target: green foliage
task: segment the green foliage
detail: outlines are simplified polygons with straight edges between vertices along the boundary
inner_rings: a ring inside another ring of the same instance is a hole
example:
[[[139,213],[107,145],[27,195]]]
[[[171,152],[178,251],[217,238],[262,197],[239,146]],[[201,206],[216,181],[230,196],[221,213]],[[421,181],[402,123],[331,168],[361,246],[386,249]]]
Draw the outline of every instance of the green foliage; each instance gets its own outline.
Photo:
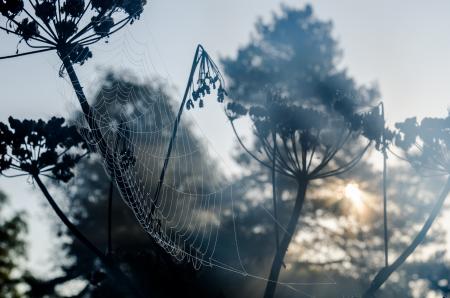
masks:
[[[9,298],[15,298],[22,297],[18,291],[17,286],[21,281],[16,271],[18,270],[18,261],[25,256],[25,246],[24,235],[28,229],[24,219],[24,214],[20,213],[15,214],[9,218],[5,218],[3,210],[7,202],[6,196],[0,191],[0,297]]]

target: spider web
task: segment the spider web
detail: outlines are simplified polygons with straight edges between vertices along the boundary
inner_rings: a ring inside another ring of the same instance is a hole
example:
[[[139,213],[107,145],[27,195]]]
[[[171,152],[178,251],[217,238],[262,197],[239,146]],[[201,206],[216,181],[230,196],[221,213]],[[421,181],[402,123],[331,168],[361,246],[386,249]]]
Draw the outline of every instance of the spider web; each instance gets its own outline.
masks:
[[[142,228],[162,247],[176,259],[190,261],[197,270],[202,266],[211,266],[260,280],[267,281],[265,277],[250,273],[244,266],[241,256],[237,224],[236,187],[233,179],[222,172],[234,172],[231,166],[217,151],[195,119],[200,111],[185,111],[180,122],[164,180],[162,184],[159,198],[156,202],[154,197],[167,151],[167,147],[175,124],[177,106],[173,106],[168,95],[157,83],[149,82],[144,84],[112,79],[98,91],[98,84],[90,83],[92,89],[88,90],[89,98],[96,97],[92,105],[95,112],[93,116],[104,138],[109,160],[103,159],[106,170],[111,161],[116,167],[114,179],[117,184],[124,182],[131,188],[121,192],[121,197],[133,212]],[[114,40],[118,44],[93,48],[93,52],[107,61],[114,61],[114,69],[120,69],[119,65],[145,77],[149,74],[156,74],[165,79],[164,83],[173,81],[164,64],[167,75],[162,75],[149,53],[156,49],[149,49],[147,44],[136,39],[129,30],[125,30],[122,37]],[[308,285],[335,285],[334,280],[327,275],[325,282],[277,282],[309,297],[309,295],[293,287]],[[99,145],[90,133],[86,121],[80,116],[78,123],[80,130],[95,151],[100,151]],[[233,251],[234,260],[232,265],[216,252],[219,245],[224,246]],[[219,234],[224,221],[231,226],[232,234],[231,243],[220,243],[231,240]],[[205,109],[201,113],[208,113],[209,106],[218,105],[213,94],[205,98]],[[263,207],[270,218],[274,220],[271,211]],[[224,115],[223,127],[229,128]],[[156,53],[163,62],[160,52],[157,48]],[[97,81],[98,77],[91,76],[91,81]],[[285,231],[283,225],[278,222],[279,227]],[[153,40],[148,44],[154,44]]]

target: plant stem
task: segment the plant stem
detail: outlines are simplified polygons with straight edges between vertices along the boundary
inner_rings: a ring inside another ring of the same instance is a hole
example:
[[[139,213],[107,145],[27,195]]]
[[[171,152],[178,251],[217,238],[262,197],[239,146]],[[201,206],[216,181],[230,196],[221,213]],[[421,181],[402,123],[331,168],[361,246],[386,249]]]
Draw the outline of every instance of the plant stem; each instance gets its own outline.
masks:
[[[271,172],[272,180],[272,192],[274,220],[275,238],[276,246],[275,244],[276,252],[277,253],[278,253],[279,247],[279,237],[278,226],[279,224],[278,219],[277,204],[276,183],[276,173],[275,169],[276,165],[276,155],[277,151],[276,142],[276,136],[275,127],[272,132],[273,146],[273,155]]]
[[[69,54],[62,50],[59,50],[58,53],[68,74],[82,109],[83,113],[88,124],[93,137],[97,145],[104,160],[106,161],[107,171],[116,182],[122,196],[129,198],[133,196],[132,188],[125,179],[116,179],[114,178],[120,176],[120,167],[115,166],[112,157],[102,133],[97,124],[93,110],[87,100],[81,85],[71,62],[70,63]],[[135,213],[139,211],[137,207],[133,205],[133,210]]]
[[[379,105],[381,106],[381,110],[383,121],[382,145],[383,163],[383,211],[384,233],[384,243],[385,263],[385,267],[389,266],[388,249],[388,229],[387,206],[387,154],[386,131],[384,107],[383,102]]]
[[[74,236],[100,260],[105,267],[106,270],[112,278],[121,284],[122,283],[127,289],[127,290],[117,287],[120,289],[127,295],[131,294],[135,297],[143,297],[141,293],[137,289],[128,278],[114,263],[112,259],[104,255],[93,243],[89,241],[67,217],[59,207],[53,198],[50,194],[38,175],[36,173],[33,177],[37,184],[49,203],[52,208],[64,224]]]
[[[274,295],[279,275],[287,249],[295,232],[298,221],[303,205],[305,198],[308,182],[308,178],[301,178],[298,182],[298,188],[294,208],[287,226],[286,231],[280,243],[279,248],[274,258],[271,268],[270,273],[264,294],[264,298],[270,298],[274,297]]]
[[[203,50],[202,46],[198,45],[196,49],[190,72],[188,80],[183,97],[181,104],[178,111],[177,117],[176,117],[172,133],[169,143],[163,166],[158,183],[152,203],[150,215],[153,215],[155,209],[159,199],[161,189],[164,181],[165,175],[170,158],[173,147],[174,140],[175,140],[179,124],[181,119],[182,113],[184,109],[190,88],[193,82],[194,75],[199,61],[199,56],[200,50]]]
[[[59,52],[60,57],[67,72],[80,104],[84,115],[94,139],[98,144],[97,146],[99,149],[103,158],[104,158],[107,163],[109,173],[114,175],[115,169],[112,160],[113,160],[110,156],[106,142],[99,127],[95,118],[94,111],[89,104],[87,100],[82,87],[67,53],[63,52]]]
[[[72,64],[69,57],[68,53],[61,52],[60,57],[66,70],[68,74],[80,104],[83,112],[88,123],[92,131],[93,130],[98,131],[98,127],[92,114],[92,110],[87,100],[82,87],[76,74]]]
[[[114,183],[113,185],[113,181],[111,178],[109,187],[108,204],[108,240],[107,255],[110,256],[112,252],[112,205],[113,191]]]
[[[384,140],[383,143],[384,141],[383,148],[384,146],[383,153],[383,212],[384,234],[384,245],[385,263],[385,267],[389,267],[388,248],[389,243],[388,234],[388,228],[387,207],[387,160],[386,145]]]
[[[428,231],[439,213],[447,197],[450,190],[450,176],[445,185],[433,207],[429,216],[426,221],[417,235],[409,245],[394,262],[390,265],[381,269],[376,275],[373,279],[369,287],[363,295],[364,298],[369,298],[374,297],[375,292],[385,283],[392,273],[400,267],[415,250],[424,240]]]

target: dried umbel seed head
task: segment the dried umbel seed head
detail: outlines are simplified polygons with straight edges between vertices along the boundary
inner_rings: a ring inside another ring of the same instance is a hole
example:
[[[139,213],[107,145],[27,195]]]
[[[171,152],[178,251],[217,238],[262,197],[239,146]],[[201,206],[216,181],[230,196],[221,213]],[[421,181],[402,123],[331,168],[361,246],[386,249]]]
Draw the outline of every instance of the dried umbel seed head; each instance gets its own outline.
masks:
[[[64,125],[64,119],[54,117],[46,122],[42,120],[24,120],[22,121],[9,117],[9,125],[0,122],[0,174],[10,171],[17,171],[32,175],[36,175],[43,173],[63,182],[67,182],[74,176],[72,171],[76,164],[82,157],[88,153],[87,146],[84,140],[74,126],[68,126]]]
[[[52,50],[57,50],[61,58],[69,58],[71,63],[77,63],[82,64],[92,56],[88,46],[105,38],[139,18],[143,10],[146,0],[94,0],[90,1],[80,0],[39,0],[27,2],[20,0],[0,0],[0,30],[17,35],[22,40],[33,50],[29,52],[17,54],[21,55],[30,54]],[[1,58],[9,58],[15,55],[0,57]]]
[[[409,118],[402,122],[396,124],[397,131],[395,137],[395,144],[402,149],[413,166],[422,172],[429,172],[432,174],[439,174],[446,175],[450,174],[450,114],[444,118],[436,118],[426,117],[419,123],[415,117]]]
[[[191,96],[186,102],[186,109],[190,109],[195,107],[195,102],[198,102],[199,109],[204,107],[204,98],[212,93],[213,90],[216,90],[217,97],[217,101],[222,103],[227,95],[228,95],[225,89],[225,83],[223,78],[219,70],[215,64],[206,52],[200,47],[201,51],[199,54],[197,67],[196,80],[193,81],[190,87],[191,92]]]

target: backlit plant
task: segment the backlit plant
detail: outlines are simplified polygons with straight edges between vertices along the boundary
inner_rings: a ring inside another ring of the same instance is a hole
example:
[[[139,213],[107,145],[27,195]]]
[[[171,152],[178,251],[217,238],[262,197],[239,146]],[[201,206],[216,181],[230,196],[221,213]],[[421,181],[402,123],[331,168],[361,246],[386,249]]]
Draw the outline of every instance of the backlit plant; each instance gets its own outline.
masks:
[[[384,122],[380,121],[380,115],[377,109],[373,109],[367,113],[361,114],[355,113],[353,107],[347,103],[335,102],[334,107],[312,106],[292,104],[293,100],[281,96],[276,92],[269,92],[268,99],[265,105],[254,105],[246,107],[235,101],[228,102],[226,110],[234,132],[240,145],[251,157],[264,166],[272,170],[272,184],[275,189],[275,173],[293,179],[297,185],[297,191],[293,208],[286,227],[282,228],[285,232],[279,242],[277,234],[278,226],[275,227],[277,247],[268,279],[264,297],[273,297],[285,254],[294,235],[306,197],[306,193],[311,181],[339,175],[351,170],[360,160],[373,141],[379,146],[380,137],[383,133]],[[254,150],[249,149],[243,142],[236,130],[234,123],[236,119],[248,115],[254,127],[253,131],[257,141]],[[362,134],[370,141],[354,155],[339,161],[337,157],[346,147],[356,143]],[[274,217],[276,221],[276,199],[274,195]]]
[[[395,125],[397,129],[394,139],[395,145],[403,150],[405,157],[403,158],[410,163],[418,172],[425,176],[447,176],[447,180],[422,227],[416,236],[411,242],[393,262],[380,270],[373,279],[369,287],[362,297],[374,297],[376,292],[387,280],[407,259],[425,239],[428,232],[441,210],[450,191],[450,114],[444,118],[436,118],[426,117],[419,123],[415,117],[406,119],[406,120]]]
[[[68,126],[64,125],[64,119],[54,117],[47,122],[40,120],[36,121],[32,120],[24,120],[22,121],[9,117],[9,126],[0,122],[0,174],[6,176],[9,170],[23,173],[17,175],[30,175],[34,177],[39,175],[43,175],[63,182],[67,182],[74,176],[73,169],[78,161],[88,153],[87,146],[83,139],[74,126]]]
[[[7,33],[17,35],[20,39],[19,43],[23,41],[33,50],[21,53],[17,50],[16,54],[4,58],[19,56],[53,50],[57,51],[62,60],[66,59],[71,63],[83,64],[87,59],[91,58],[92,54],[88,46],[110,36],[128,24],[139,18],[146,0],[65,0],[61,1],[51,0],[0,0],[0,19],[5,21],[0,25],[0,29]]]

